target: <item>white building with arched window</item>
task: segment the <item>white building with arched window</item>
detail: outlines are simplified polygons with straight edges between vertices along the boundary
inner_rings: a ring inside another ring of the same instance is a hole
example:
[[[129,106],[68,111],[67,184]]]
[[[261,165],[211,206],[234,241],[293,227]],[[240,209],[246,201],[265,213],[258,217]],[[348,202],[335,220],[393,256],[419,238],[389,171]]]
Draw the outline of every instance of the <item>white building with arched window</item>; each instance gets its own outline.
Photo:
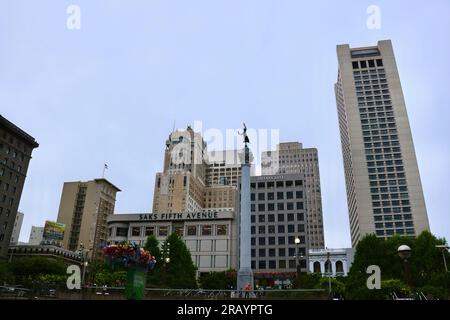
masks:
[[[329,276],[331,272],[331,277],[342,276],[347,276],[351,265],[353,261],[354,251],[352,248],[343,248],[339,249],[313,249],[309,250],[309,273],[320,273],[324,276]]]

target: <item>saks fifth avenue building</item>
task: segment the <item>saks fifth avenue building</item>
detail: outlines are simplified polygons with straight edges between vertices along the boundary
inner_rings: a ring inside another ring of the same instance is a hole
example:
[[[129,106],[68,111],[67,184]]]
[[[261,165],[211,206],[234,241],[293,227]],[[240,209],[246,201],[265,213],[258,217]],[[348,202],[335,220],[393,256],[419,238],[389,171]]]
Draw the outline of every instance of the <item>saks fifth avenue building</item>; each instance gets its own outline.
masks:
[[[154,235],[162,244],[170,234],[175,232],[182,237],[191,253],[192,259],[198,269],[198,273],[217,271],[224,271],[237,268],[237,250],[238,246],[237,223],[237,219],[234,219],[234,212],[230,211],[212,211],[208,212],[168,213],[124,214],[116,214],[108,216],[107,220],[108,232],[108,243],[119,243],[127,240],[138,244],[144,246],[148,236]]]

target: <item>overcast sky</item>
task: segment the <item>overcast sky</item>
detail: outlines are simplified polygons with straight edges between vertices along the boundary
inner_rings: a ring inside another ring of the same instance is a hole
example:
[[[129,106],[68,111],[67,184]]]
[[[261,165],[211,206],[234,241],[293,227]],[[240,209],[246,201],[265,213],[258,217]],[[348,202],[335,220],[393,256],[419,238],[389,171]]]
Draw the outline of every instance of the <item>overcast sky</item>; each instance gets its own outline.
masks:
[[[449,127],[450,42],[450,4],[448,0],[436,1],[288,1],[240,0],[168,1],[164,0],[120,1],[106,0],[38,1],[0,0],[0,113],[36,138],[41,146],[34,151],[19,209],[25,213],[20,240],[27,241],[32,224],[43,226],[45,219],[56,220],[63,182],[94,179],[101,176],[104,162],[108,163],[107,178],[123,190],[117,197],[116,212],[151,212],[155,173],[162,169],[164,143],[175,121],[177,128],[202,120],[203,129],[237,129],[244,120],[250,129],[279,129],[280,141],[300,141],[307,147],[317,147],[319,152],[326,245],[330,247],[350,246],[350,240],[341,147],[333,86],[337,76],[336,44],[348,43],[352,46],[370,46],[382,39],[392,39],[402,83],[416,150],[432,232],[450,239],[450,170]],[[81,10],[81,29],[67,29],[67,7],[75,3]],[[368,29],[366,22],[369,16],[366,11],[369,5],[377,5],[381,10],[381,29]]]

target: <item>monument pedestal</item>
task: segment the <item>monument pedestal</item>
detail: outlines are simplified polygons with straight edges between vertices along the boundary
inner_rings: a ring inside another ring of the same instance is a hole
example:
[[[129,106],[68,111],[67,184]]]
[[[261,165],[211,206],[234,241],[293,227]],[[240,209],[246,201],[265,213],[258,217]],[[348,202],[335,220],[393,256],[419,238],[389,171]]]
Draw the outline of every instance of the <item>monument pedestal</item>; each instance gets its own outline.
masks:
[[[125,295],[128,300],[142,300],[145,294],[146,278],[147,272],[146,268],[142,266],[137,265],[129,267],[127,274],[127,281]]]

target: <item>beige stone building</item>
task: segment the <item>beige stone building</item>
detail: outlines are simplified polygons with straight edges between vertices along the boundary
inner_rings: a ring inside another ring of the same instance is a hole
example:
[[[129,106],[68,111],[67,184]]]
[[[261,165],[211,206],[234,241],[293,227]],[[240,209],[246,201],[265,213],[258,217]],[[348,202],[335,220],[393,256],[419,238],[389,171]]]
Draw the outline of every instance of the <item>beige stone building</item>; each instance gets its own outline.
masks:
[[[316,148],[303,148],[302,144],[298,142],[288,142],[278,144],[275,151],[271,151],[263,152],[261,158],[261,165],[262,175],[289,174],[293,174],[298,173],[303,175],[304,179],[305,199],[306,197],[305,206],[307,214],[309,246],[313,249],[319,249],[324,248],[324,234],[322,204],[318,152]]]
[[[190,126],[185,130],[172,132],[167,140],[164,158],[164,168],[162,172],[156,174],[153,202],[153,213],[189,212],[198,212],[204,210],[216,210],[235,211],[236,189],[241,170],[239,163],[232,159],[234,154],[237,155],[237,151],[225,151],[229,156],[211,154],[212,161],[210,163],[206,144],[200,134],[193,131]]]
[[[344,163],[352,245],[353,247],[366,234],[372,233],[384,238],[395,234],[415,236],[425,230],[429,230],[429,226],[420,177],[406,108],[391,41],[379,41],[376,46],[357,48],[352,48],[347,44],[337,46],[337,52],[339,67],[335,89]]]
[[[97,258],[100,254],[101,246],[106,243],[107,237],[107,217],[113,214],[116,200],[116,193],[122,191],[104,178],[85,182],[66,182],[63,187],[57,221],[66,225],[63,242],[63,248],[73,251],[79,250],[81,246],[89,258]]]

